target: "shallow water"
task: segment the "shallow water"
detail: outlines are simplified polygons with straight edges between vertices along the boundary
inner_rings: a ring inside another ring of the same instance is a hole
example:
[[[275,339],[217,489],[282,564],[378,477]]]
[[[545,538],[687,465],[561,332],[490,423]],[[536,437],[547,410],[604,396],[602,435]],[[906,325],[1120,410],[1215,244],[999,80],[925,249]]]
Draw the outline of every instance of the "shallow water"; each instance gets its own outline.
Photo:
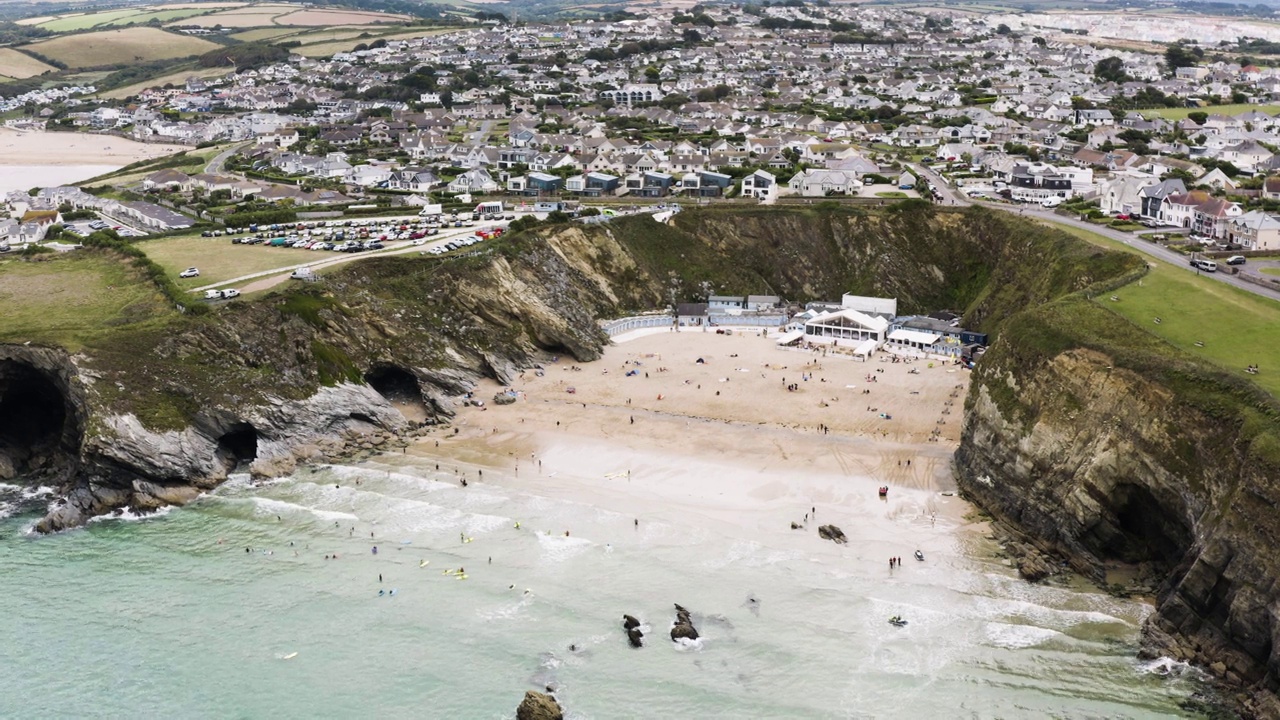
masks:
[[[141,521],[103,520],[78,531],[38,539],[25,534],[35,515],[19,512],[0,522],[0,606],[6,609],[9,632],[0,655],[0,716],[117,717],[393,717],[510,718],[524,691],[553,683],[571,718],[884,718],[1133,718],[1184,717],[1177,703],[1196,689],[1195,672],[1165,678],[1134,658],[1138,628],[1148,606],[1099,594],[1023,583],[990,557],[989,543],[969,532],[940,530],[926,560],[889,574],[880,549],[857,540],[859,533],[913,521],[904,513],[878,509],[844,527],[854,541],[845,547],[818,541],[809,533],[777,534],[676,511],[635,524],[625,505],[607,509],[554,498],[508,476],[463,489],[415,460],[397,457],[361,465],[319,468],[257,488],[236,480],[189,506]],[[703,638],[687,647],[667,640],[676,601],[690,609]],[[619,620],[627,612],[645,622],[646,648],[629,649]],[[21,492],[0,487],[0,500],[19,506]],[[910,625],[891,628],[885,620],[900,613]],[[466,580],[441,573],[465,567]]]

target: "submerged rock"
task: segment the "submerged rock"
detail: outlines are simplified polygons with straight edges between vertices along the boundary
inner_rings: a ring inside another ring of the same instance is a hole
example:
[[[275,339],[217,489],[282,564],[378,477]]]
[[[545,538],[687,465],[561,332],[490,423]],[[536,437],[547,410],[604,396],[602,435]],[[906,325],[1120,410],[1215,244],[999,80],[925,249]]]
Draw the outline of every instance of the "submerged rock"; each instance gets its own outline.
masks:
[[[671,640],[676,641],[680,639],[697,640],[699,635],[691,620],[690,612],[678,604],[674,604],[678,615],[675,624],[670,632]]]
[[[549,695],[533,691],[526,691],[525,697],[519,705],[516,712],[516,720],[563,720],[563,710],[555,698]]]

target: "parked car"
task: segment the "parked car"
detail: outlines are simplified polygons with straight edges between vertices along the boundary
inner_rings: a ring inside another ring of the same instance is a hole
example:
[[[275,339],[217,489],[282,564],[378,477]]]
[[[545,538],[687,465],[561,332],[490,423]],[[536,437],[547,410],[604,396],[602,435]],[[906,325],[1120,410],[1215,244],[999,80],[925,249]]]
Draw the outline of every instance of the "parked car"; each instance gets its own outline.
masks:
[[[201,276],[199,270],[195,267],[191,267],[178,274],[182,278],[192,278]]]
[[[309,279],[313,277],[313,273],[310,268],[302,267],[304,268],[298,268],[292,271],[290,278],[295,279]]]
[[[220,299],[223,297],[223,291],[219,290],[206,290],[204,295],[205,299],[209,300]]]
[[[222,291],[222,297],[225,299],[229,299],[237,297],[241,294],[239,290],[235,289],[226,289]]]
[[[1234,255],[1226,258],[1226,264],[1231,265],[1242,265],[1246,264],[1246,257],[1239,255]]]

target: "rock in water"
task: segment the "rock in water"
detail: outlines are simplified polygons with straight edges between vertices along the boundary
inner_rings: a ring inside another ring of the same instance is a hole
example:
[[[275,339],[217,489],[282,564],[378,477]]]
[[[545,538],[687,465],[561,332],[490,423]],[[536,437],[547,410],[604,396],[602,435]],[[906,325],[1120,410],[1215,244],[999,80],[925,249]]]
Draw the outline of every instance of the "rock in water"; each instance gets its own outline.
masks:
[[[517,720],[563,720],[563,710],[553,696],[533,691],[527,691],[523,700],[518,707],[516,713]]]
[[[640,621],[632,616],[623,614],[623,626],[627,634],[630,643],[632,647],[637,648],[642,647],[643,632],[639,629]]]
[[[670,632],[671,640],[676,641],[682,638],[690,640],[697,640],[699,635],[692,623],[689,611],[680,605],[674,604],[677,611],[677,618],[675,624]]]
[[[836,526],[828,524],[820,526],[817,530],[821,538],[830,540],[838,544],[847,544],[847,538],[841,529]]]

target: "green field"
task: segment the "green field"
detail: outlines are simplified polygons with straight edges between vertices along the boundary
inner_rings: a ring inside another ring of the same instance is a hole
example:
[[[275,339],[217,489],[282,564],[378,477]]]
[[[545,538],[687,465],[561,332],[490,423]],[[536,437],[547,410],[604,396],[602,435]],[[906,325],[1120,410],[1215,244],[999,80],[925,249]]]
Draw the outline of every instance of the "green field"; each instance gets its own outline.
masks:
[[[1280,268],[1274,267],[1264,267],[1259,269],[1259,273],[1275,276],[1280,276]]]
[[[1209,360],[1233,373],[1249,379],[1276,397],[1280,397],[1280,343],[1276,340],[1280,325],[1280,302],[1268,299],[1205,276],[1201,276],[1160,261],[1149,260],[1150,272],[1139,281],[1097,298],[1095,302],[1124,317],[1139,327],[1190,354]],[[1069,226],[1054,224],[1058,228],[1084,240],[1120,251],[1136,253],[1132,248],[1094,233]],[[1261,374],[1248,375],[1243,368],[1251,364],[1260,366]]]
[[[138,12],[133,15],[115,19],[109,22],[102,23],[102,26],[118,26],[130,23],[139,24],[144,24],[154,20],[162,22],[167,22],[186,18],[206,13],[212,9],[203,9],[189,8],[187,9],[175,9]]]
[[[183,236],[146,241],[138,245],[147,255],[165,268],[181,288],[188,289],[223,283],[231,279],[263,271],[282,268],[333,257],[334,253],[330,252],[257,246],[233,245],[228,238],[205,238],[197,236]],[[177,274],[191,266],[197,267],[202,274],[198,278],[180,279]]]
[[[88,29],[107,22],[132,15],[139,14],[137,9],[124,9],[57,18],[41,24],[37,27],[57,33]]]
[[[155,286],[118,256],[96,251],[78,251],[72,253],[40,257],[40,261],[24,261],[11,255],[0,259],[0,305],[5,309],[0,315],[0,341],[29,341],[61,344],[73,352],[94,338],[106,334],[123,325],[143,322],[170,315],[167,304]]]
[[[1189,114],[1195,112],[1204,112],[1210,115],[1217,114],[1234,116],[1250,110],[1256,110],[1273,116],[1280,113],[1280,105],[1273,104],[1267,105],[1243,104],[1228,104],[1198,108],[1163,108],[1139,111],[1146,118],[1160,117],[1170,120],[1177,120],[1186,119]]]

